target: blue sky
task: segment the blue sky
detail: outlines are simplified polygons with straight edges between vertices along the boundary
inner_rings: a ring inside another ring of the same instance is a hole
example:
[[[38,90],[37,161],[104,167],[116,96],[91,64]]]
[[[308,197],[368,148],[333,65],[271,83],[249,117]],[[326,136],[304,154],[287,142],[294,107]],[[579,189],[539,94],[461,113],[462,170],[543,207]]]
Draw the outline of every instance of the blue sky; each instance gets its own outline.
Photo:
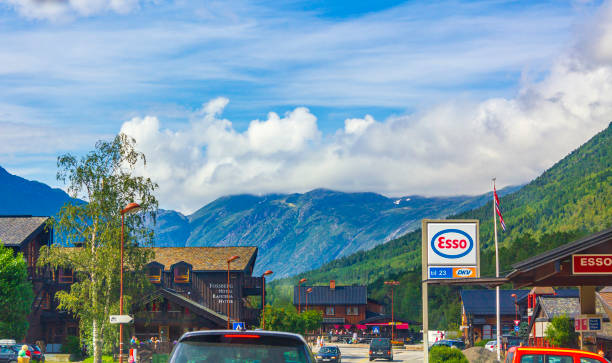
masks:
[[[21,176],[55,185],[55,158],[62,152],[81,153],[92,148],[96,139],[111,137],[133,120],[149,117],[159,120],[159,134],[192,133],[200,122],[210,126],[230,122],[228,133],[242,135],[254,146],[249,129],[257,119],[269,126],[284,125],[301,135],[286,135],[302,153],[357,156],[375,144],[376,127],[407,130],[403,143],[415,144],[413,131],[449,106],[448,130],[468,122],[455,113],[472,113],[499,99],[518,103],[526,91],[550,92],[556,81],[554,72],[564,61],[577,56],[579,47],[600,36],[591,26],[610,5],[597,1],[342,1],[259,1],[67,0],[56,2],[29,0],[0,0],[0,165]],[[326,173],[305,182],[302,175],[311,167],[285,146],[264,153],[256,160],[272,168],[252,165],[253,174],[230,177],[241,181],[226,189],[218,186],[227,182],[212,176],[223,163],[245,171],[250,164],[236,155],[212,156],[210,140],[190,140],[191,151],[202,155],[187,165],[179,185],[217,190],[208,194],[186,192],[185,200],[196,200],[200,205],[223,194],[242,192],[303,191],[316,186],[350,190],[370,190],[388,194],[439,194],[484,192],[487,182],[477,187],[421,187],[430,179],[410,182],[391,177],[380,179],[353,175],[351,163],[329,168],[346,170],[341,176]],[[555,145],[537,161],[530,160],[524,172],[506,183],[525,182],[606,125],[592,120],[583,134],[575,135],[564,148]],[[417,151],[408,151],[408,160],[393,150],[383,150],[377,157],[401,164],[430,165]],[[346,147],[347,124],[364,120],[365,137]],[[172,200],[161,191],[162,205],[188,211],[196,207],[184,201]],[[287,116],[304,106],[315,119],[315,124]],[[220,98],[230,100],[215,113],[206,113],[203,106]],[[283,184],[271,181],[290,173],[296,181]],[[153,155],[153,164],[166,165],[171,161]],[[511,115],[501,116],[507,128],[514,122]],[[250,161],[260,150],[250,149],[244,153]],[[270,111],[280,115],[280,122],[270,121]],[[302,165],[305,169],[297,171],[287,165]],[[172,189],[177,185],[160,177]]]

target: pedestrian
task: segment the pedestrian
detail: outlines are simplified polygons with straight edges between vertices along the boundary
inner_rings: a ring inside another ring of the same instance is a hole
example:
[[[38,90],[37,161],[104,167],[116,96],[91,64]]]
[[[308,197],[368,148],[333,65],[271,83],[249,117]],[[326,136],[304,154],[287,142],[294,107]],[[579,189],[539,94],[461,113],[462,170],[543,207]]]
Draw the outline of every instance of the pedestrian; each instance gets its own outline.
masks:
[[[30,358],[28,355],[28,347],[27,345],[23,345],[18,353],[18,362],[21,363],[29,363]]]

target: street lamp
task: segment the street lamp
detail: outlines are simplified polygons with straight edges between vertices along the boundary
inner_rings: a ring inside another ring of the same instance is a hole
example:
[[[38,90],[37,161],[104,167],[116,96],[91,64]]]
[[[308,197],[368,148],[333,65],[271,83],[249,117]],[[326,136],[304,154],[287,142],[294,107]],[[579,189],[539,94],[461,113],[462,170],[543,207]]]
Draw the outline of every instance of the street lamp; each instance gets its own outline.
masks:
[[[394,329],[395,325],[394,316],[394,287],[400,284],[400,282],[398,281],[391,280],[389,281],[385,281],[384,284],[387,285],[391,286],[392,298],[392,324],[391,341],[395,340],[394,339]]]
[[[305,278],[303,278],[298,281],[298,314],[302,313],[301,312],[301,284],[307,281],[307,279]]]
[[[227,284],[226,289],[227,309],[227,328],[229,331],[230,327],[230,300],[229,296],[230,286],[230,263],[240,258],[239,256],[235,255],[234,255],[227,260],[228,269],[227,270]]]
[[[270,270],[266,270],[262,275],[263,284],[262,287],[262,329],[266,330],[265,329],[265,276],[273,273],[274,272]]]
[[[518,321],[518,307],[517,296],[514,292],[512,295],[511,293],[511,297],[513,297],[515,301],[515,322]],[[517,336],[518,336],[518,331],[515,331]]]
[[[312,291],[312,288],[308,288],[306,291],[306,311],[308,311],[308,293],[309,295]]]
[[[132,214],[136,212],[140,209],[140,205],[136,203],[129,203],[125,208],[120,211],[121,217],[121,253],[120,284],[120,308],[119,314],[123,316],[123,271],[124,249],[124,216],[127,214]],[[120,350],[119,359],[119,363],[123,363],[123,324],[119,324],[119,346]]]

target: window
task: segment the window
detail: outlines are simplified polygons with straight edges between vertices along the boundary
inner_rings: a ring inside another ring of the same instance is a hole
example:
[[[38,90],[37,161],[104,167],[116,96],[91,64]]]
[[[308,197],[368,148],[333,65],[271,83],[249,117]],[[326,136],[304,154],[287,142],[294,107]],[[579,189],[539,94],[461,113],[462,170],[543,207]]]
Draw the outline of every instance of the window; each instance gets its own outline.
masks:
[[[49,294],[45,292],[43,297],[42,298],[40,306],[41,309],[45,310],[49,310],[50,308],[50,296]]]
[[[514,352],[511,352],[506,356],[505,363],[512,363],[513,361],[514,356]]]
[[[547,362],[550,363],[573,363],[573,358],[572,356],[558,355],[548,355],[547,358]]]
[[[174,282],[177,283],[189,283],[190,281],[190,272],[188,267],[184,265],[179,265],[174,268]]]
[[[602,363],[598,360],[593,358],[581,357],[580,359],[580,363]]]
[[[521,357],[520,363],[544,363],[544,355],[540,355],[528,354],[530,355],[525,355]]]
[[[325,311],[325,315],[331,316],[335,315],[335,310],[333,306],[330,306],[326,307]]]
[[[359,315],[359,311],[358,306],[348,306],[347,309],[347,315]]]
[[[152,266],[148,268],[147,272],[147,276],[150,282],[156,284],[162,283],[161,282],[161,276],[162,272],[161,271],[161,267],[156,266]]]
[[[68,268],[60,268],[59,271],[58,278],[58,282],[61,283],[73,283],[73,273],[72,269]]]

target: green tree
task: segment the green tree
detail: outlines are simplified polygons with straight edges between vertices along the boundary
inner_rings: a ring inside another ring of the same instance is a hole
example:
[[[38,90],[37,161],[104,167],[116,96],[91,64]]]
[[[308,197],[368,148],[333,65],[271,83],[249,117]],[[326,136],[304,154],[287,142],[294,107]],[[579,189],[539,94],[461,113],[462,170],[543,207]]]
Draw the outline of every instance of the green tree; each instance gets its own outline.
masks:
[[[107,351],[118,341],[118,327],[109,325],[109,315],[118,313],[119,309],[121,218],[120,212],[128,203],[138,201],[144,212],[125,217],[124,290],[124,313],[130,310],[130,303],[151,287],[143,271],[145,265],[153,258],[151,249],[140,248],[152,244],[153,234],[145,220],[145,215],[154,222],[157,209],[157,200],[152,194],[157,185],[147,178],[132,175],[136,167],[146,163],[145,156],[134,149],[135,141],[121,133],[111,141],[98,141],[93,151],[78,159],[69,154],[59,156],[57,178],[68,185],[68,191],[72,197],[85,199],[87,203],[65,205],[59,212],[57,219],[53,221],[56,233],[64,241],[41,249],[40,265],[49,265],[55,268],[71,268],[76,278],[69,291],[59,291],[55,296],[61,309],[67,310],[79,319],[83,341],[88,341],[95,362],[100,363],[103,349]],[[76,242],[84,244],[83,248],[66,248]]]
[[[32,285],[28,278],[26,261],[21,253],[14,255],[13,250],[4,246],[0,240],[0,336],[17,340],[21,340],[24,338],[28,328],[27,316],[29,315],[34,297]]]
[[[553,318],[548,325],[545,333],[546,337],[550,343],[554,346],[561,347],[575,347],[577,340],[577,335],[574,330],[574,326],[572,320],[565,315],[561,315]]]
[[[524,343],[528,342],[529,338],[530,331],[529,330],[529,324],[526,322],[521,322],[519,326],[519,332],[518,334],[521,339],[522,342]]]
[[[315,310],[310,310],[298,314],[295,308],[274,307],[267,305],[265,311],[265,315],[266,329],[270,330],[290,332],[301,334],[305,334],[308,331],[315,330],[320,327],[322,320],[322,312]]]

